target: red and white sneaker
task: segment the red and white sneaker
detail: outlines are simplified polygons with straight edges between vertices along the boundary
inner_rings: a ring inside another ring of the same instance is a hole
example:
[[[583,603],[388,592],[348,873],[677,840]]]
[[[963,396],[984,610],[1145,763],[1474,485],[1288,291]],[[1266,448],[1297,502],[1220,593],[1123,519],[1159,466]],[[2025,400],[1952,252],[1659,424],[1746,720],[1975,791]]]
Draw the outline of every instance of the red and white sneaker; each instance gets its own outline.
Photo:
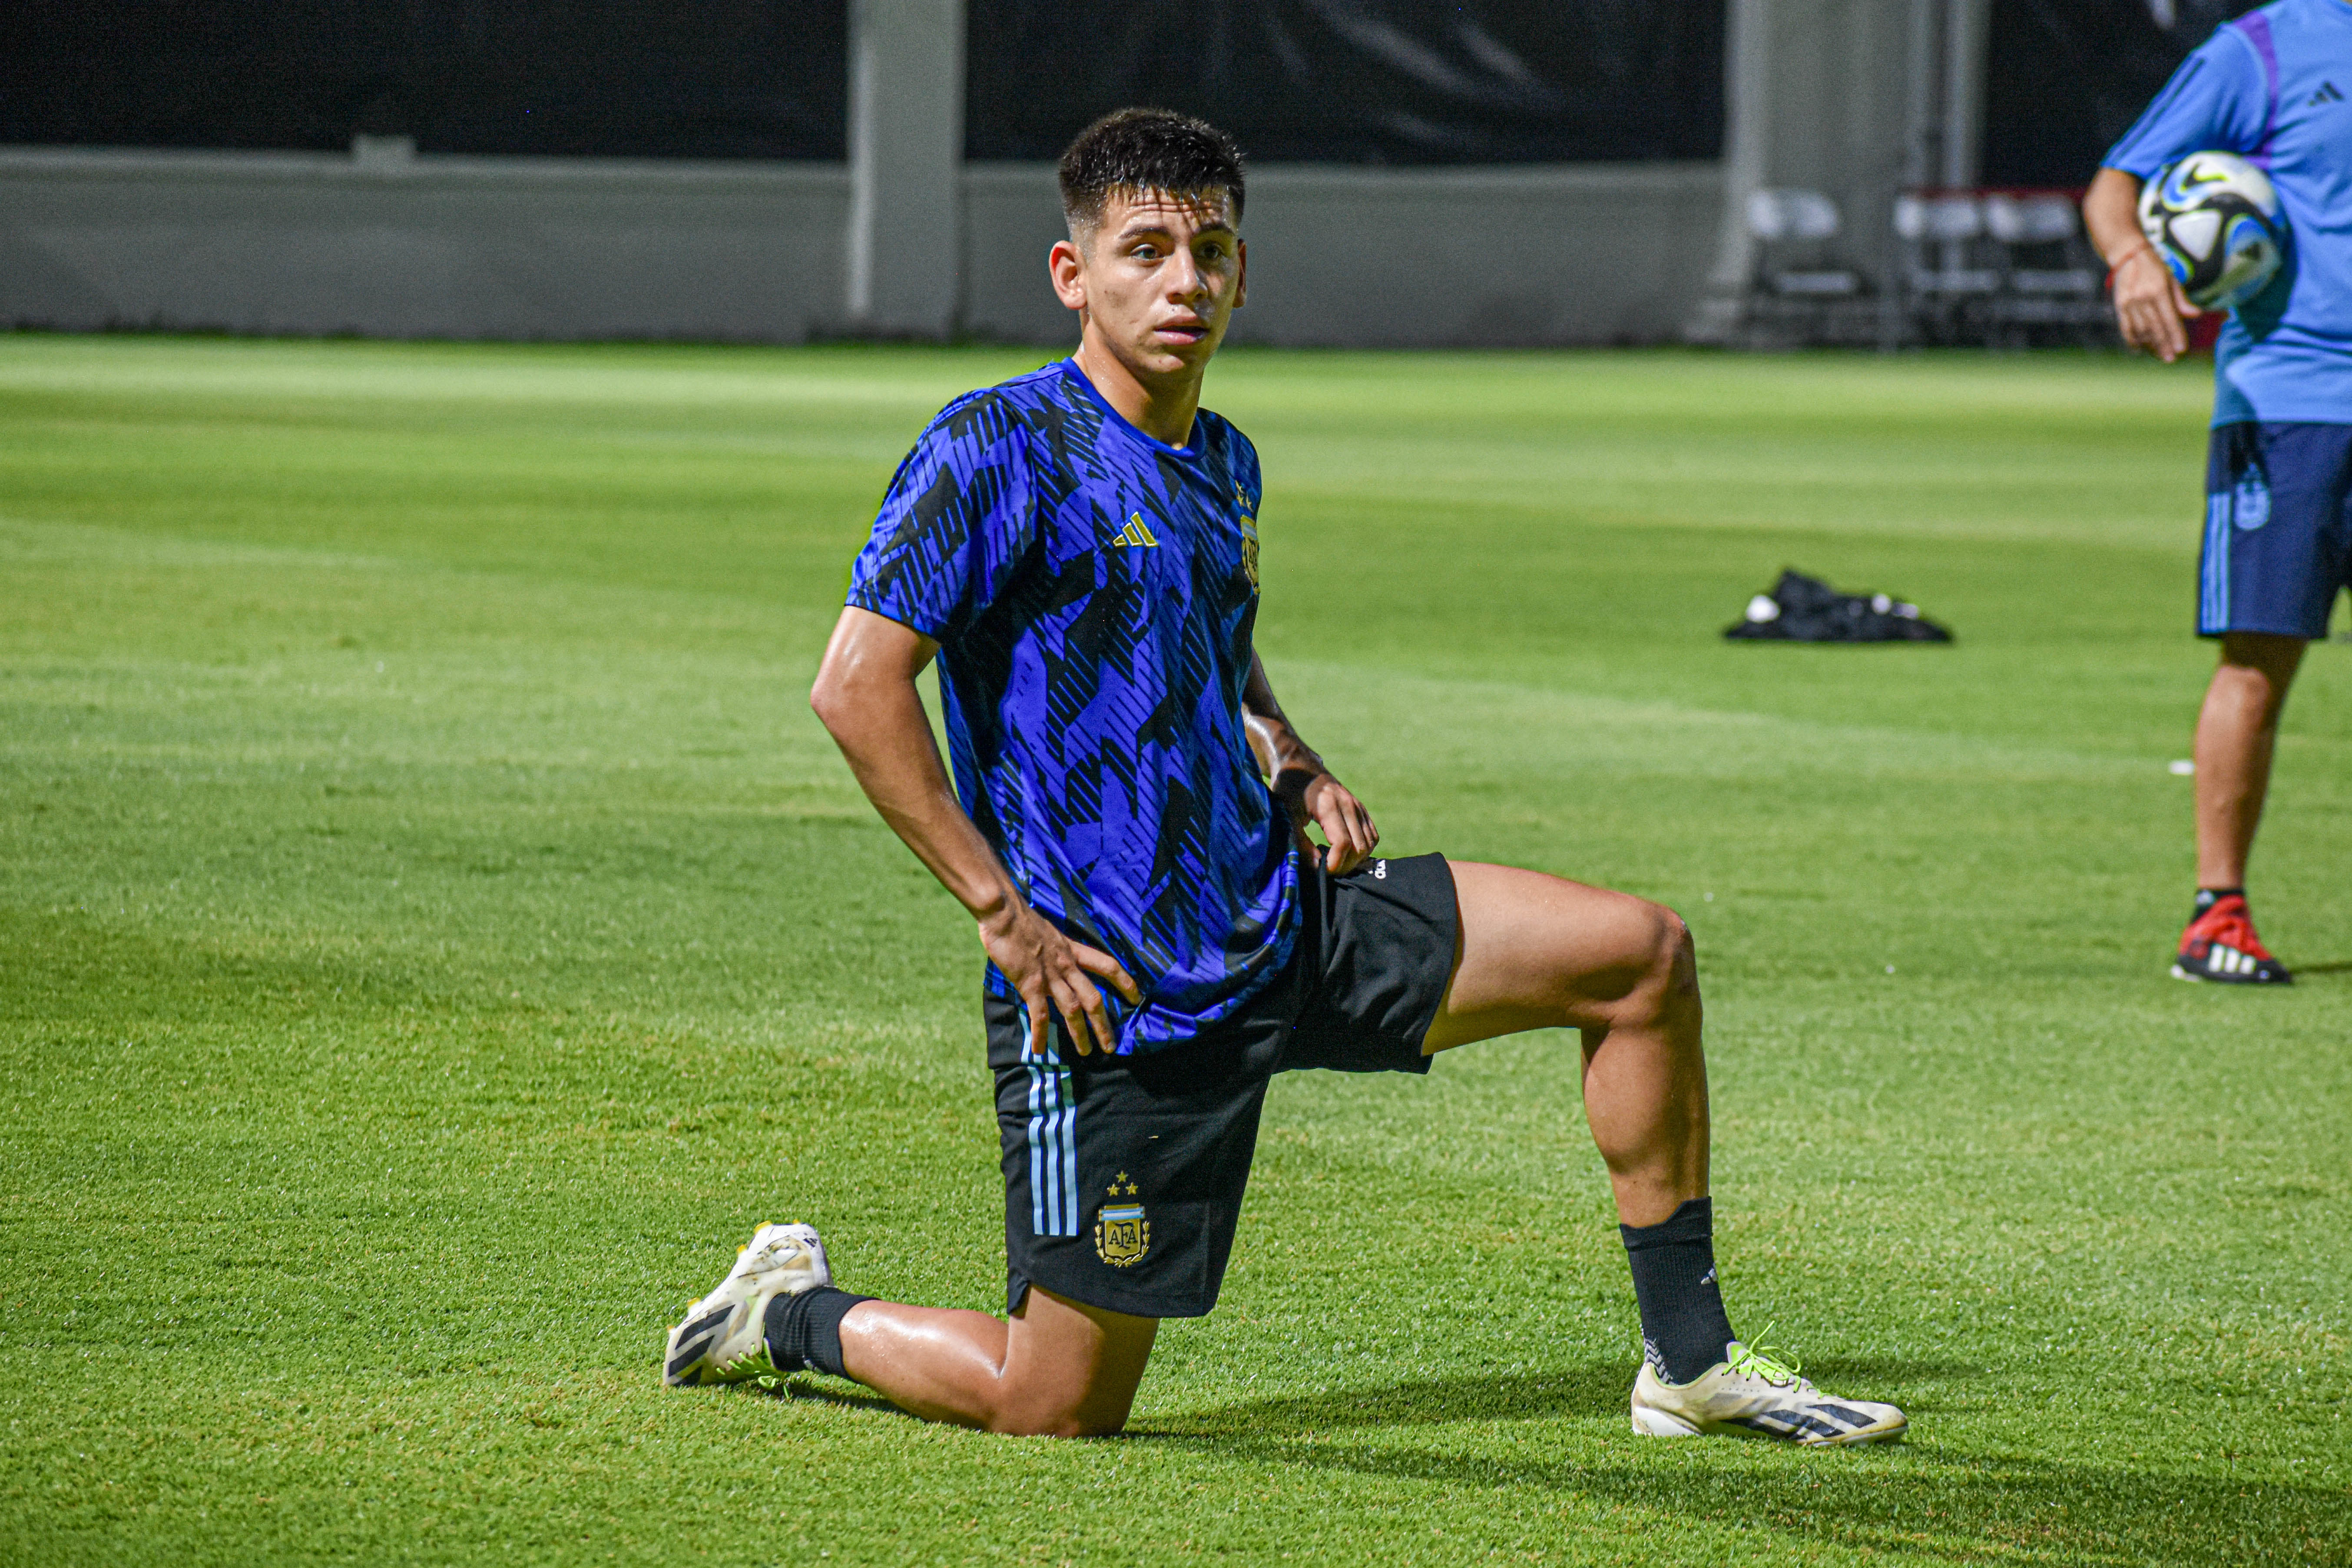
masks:
[[[2242,984],[2292,984],[2292,974],[2268,952],[2257,936],[2244,896],[2232,893],[2218,900],[2186,927],[2170,973],[2177,979]]]

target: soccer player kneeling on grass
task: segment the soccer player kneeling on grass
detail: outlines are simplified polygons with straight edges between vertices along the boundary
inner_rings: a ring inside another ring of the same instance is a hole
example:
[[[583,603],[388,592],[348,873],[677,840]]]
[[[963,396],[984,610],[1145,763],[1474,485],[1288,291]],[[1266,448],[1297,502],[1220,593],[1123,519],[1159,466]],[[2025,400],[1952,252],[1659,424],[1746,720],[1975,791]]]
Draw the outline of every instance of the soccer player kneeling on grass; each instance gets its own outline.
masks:
[[[982,1002],[1007,1186],[1008,1318],[873,1300],[835,1288],[818,1236],[804,1225],[766,1225],[667,1339],[670,1384],[725,1383],[812,1369],[858,1380],[916,1415],[1000,1432],[1115,1434],[1126,1422],[1161,1318],[1208,1313],[1225,1273],[1269,1079],[1297,1068],[1425,1073],[1437,1052],[1526,1029],[1580,1030],[1587,1118],[1609,1169],[1638,1298],[1646,1359],[1631,1394],[1633,1429],[1659,1436],[1728,1431],[1824,1445],[1895,1437],[1906,1419],[1893,1405],[1825,1397],[1789,1366],[1735,1339],[1712,1260],[1708,1116],[1694,949],[1677,916],[1643,900],[1507,866],[1379,857],[1371,816],[1289,726],[1253,649],[1261,475],[1251,443],[1198,401],[1203,373],[1245,290],[1242,163],[1229,138],[1195,120],[1129,110],[1082,132],[1060,165],[1070,237],[1051,252],[1052,284],[1082,328],[1073,357],[953,402],[927,428],[891,484],[816,680],[812,701],[879,813],[974,918],[989,961]],[[954,761],[950,788],[915,681],[936,656]]]

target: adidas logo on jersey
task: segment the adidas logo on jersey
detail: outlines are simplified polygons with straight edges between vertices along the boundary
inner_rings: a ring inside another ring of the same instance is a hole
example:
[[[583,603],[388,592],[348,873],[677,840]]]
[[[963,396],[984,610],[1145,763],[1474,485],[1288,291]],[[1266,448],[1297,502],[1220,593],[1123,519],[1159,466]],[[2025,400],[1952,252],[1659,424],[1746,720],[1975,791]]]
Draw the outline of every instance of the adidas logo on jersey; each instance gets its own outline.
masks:
[[[1160,542],[1149,529],[1139,512],[1132,514],[1129,523],[1112,541],[1114,547],[1130,547],[1157,548]]]
[[[2324,81],[2321,87],[2307,101],[2307,106],[2316,106],[2324,103],[2344,101],[2345,95],[2330,81]]]

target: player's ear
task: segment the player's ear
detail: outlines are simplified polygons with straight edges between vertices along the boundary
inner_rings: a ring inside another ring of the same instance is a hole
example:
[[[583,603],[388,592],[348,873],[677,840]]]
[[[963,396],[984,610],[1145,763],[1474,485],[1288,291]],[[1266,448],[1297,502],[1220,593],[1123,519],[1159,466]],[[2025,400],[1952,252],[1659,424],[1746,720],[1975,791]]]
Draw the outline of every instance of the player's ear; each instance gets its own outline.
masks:
[[[1055,243],[1049,253],[1049,272],[1056,296],[1066,308],[1076,310],[1083,310],[1087,303],[1084,274],[1084,253],[1074,240],[1065,239]]]
[[[1246,304],[1247,256],[1246,242],[1237,238],[1235,247],[1236,271],[1236,284],[1233,308],[1238,310]]]

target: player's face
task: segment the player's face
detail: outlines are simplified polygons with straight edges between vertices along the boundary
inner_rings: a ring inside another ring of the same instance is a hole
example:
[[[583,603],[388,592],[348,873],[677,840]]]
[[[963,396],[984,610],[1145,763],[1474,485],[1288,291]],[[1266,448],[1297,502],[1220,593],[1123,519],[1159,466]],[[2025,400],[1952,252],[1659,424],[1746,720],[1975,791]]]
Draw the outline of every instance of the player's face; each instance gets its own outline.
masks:
[[[1198,375],[1221,342],[1233,311],[1245,296],[1245,249],[1233,227],[1230,200],[1222,194],[1211,198],[1149,191],[1108,197],[1100,225],[1083,247],[1066,242],[1055,247],[1054,268],[1057,289],[1066,303],[1081,310],[1088,335],[1124,363],[1130,372],[1146,380]]]

